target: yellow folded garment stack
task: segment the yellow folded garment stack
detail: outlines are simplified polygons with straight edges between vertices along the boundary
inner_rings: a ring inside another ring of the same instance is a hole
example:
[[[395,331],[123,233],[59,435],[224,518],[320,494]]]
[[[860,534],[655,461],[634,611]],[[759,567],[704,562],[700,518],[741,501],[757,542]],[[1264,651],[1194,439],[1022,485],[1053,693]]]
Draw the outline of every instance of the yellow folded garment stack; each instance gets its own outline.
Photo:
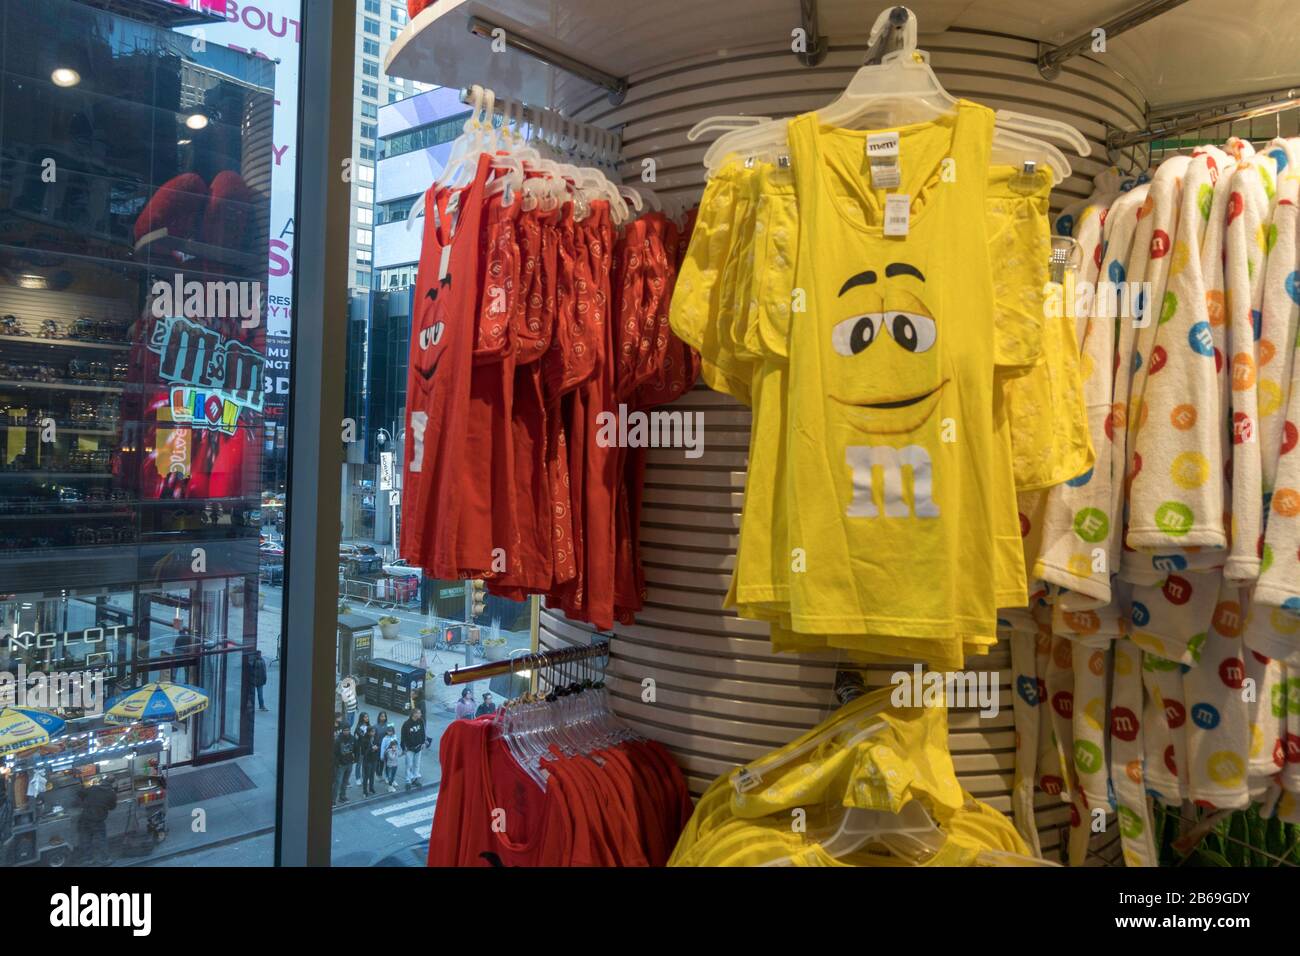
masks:
[[[1035,857],[1005,816],[971,796],[960,786],[947,746],[946,708],[899,708],[891,703],[895,688],[886,688],[859,698],[836,712],[831,718],[783,748],[717,779],[699,802],[669,862],[670,866],[1015,866],[1051,865]]]

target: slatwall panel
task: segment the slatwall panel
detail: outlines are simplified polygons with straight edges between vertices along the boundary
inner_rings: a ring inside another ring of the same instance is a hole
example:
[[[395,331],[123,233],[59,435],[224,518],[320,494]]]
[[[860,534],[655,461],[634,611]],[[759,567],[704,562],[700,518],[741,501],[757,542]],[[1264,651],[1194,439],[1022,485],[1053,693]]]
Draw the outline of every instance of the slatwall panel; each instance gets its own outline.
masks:
[[[610,686],[620,715],[673,750],[697,795],[719,774],[781,746],[833,712],[834,655],[774,655],[764,626],[720,609],[734,559],[747,462],[750,410],[700,385],[677,402],[680,410],[705,414],[705,454],[688,460],[679,449],[649,452],[641,535],[649,598],[634,627],[616,627],[611,645]],[[586,121],[623,128],[626,176],[638,179],[644,158],[656,160],[659,194],[693,196],[702,188],[705,142],[687,143],[686,132],[699,120],[714,114],[793,115],[828,103],[842,91],[862,58],[861,49],[834,44],[824,64],[809,71],[786,51],[770,50],[704,58],[633,76],[627,100],[616,108],[576,81],[557,76],[555,107]],[[1105,67],[1084,58],[1072,60],[1057,83],[1043,81],[1034,67],[1035,43],[1005,36],[956,30],[920,40],[948,91],[994,106],[1065,120],[1078,128],[1094,147],[1092,158],[1070,157],[1075,173],[1052,197],[1056,207],[1090,194],[1092,177],[1106,166],[1104,125],[1142,126],[1145,103],[1136,87]],[[1000,690],[1000,714],[985,720],[972,710],[950,711],[950,747],[960,781],[976,796],[1009,814],[1015,745],[1009,652],[1003,643],[988,658],[971,661],[972,668],[995,672]],[[1044,854],[1053,855],[1069,819],[1069,807],[1040,793],[1037,820]],[[543,648],[590,641],[590,629],[543,608],[540,617],[540,641]],[[868,669],[869,685],[885,686],[896,667]],[[655,702],[643,703],[642,681],[654,680]]]

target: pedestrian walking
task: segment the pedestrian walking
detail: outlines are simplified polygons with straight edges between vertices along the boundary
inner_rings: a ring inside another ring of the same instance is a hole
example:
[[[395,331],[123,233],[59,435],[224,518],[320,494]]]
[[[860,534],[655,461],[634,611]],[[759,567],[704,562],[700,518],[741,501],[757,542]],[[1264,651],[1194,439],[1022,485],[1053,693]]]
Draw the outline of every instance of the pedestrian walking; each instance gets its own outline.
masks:
[[[355,740],[349,726],[345,722],[340,728],[336,736],[334,748],[335,764],[336,804],[348,803],[347,793],[348,783],[356,758]]]
[[[401,759],[401,748],[395,728],[389,726],[383,745],[383,758],[384,776],[388,786],[389,792],[396,792],[395,781]]]
[[[264,687],[267,682],[267,663],[260,650],[255,650],[250,665],[250,682],[255,689],[259,711],[268,711],[264,699]]]
[[[357,735],[357,742],[358,762],[363,771],[361,779],[363,790],[363,796],[375,795],[375,774],[379,764],[379,743],[376,733],[375,728],[367,724]]]
[[[341,706],[341,710],[350,728],[354,725],[358,708],[357,699],[357,686],[356,679],[349,674],[341,680],[337,686],[336,693]]]
[[[353,770],[357,782],[362,782],[364,761],[362,759],[363,753],[360,742],[363,735],[368,731],[372,731],[369,715],[363,711],[356,722],[353,733],[357,743],[357,759]]]
[[[108,816],[118,803],[115,790],[101,781],[97,780],[78,792],[76,798],[81,808],[77,823],[78,845],[83,864],[102,864],[110,862],[107,849],[106,822]]]
[[[422,753],[429,743],[421,709],[417,707],[412,711],[411,715],[402,725],[400,739],[406,762],[406,790],[416,789],[422,785],[420,763]]]
[[[461,696],[457,702],[455,710],[455,715],[457,719],[466,719],[475,717],[475,704],[472,689],[468,686],[463,689]]]

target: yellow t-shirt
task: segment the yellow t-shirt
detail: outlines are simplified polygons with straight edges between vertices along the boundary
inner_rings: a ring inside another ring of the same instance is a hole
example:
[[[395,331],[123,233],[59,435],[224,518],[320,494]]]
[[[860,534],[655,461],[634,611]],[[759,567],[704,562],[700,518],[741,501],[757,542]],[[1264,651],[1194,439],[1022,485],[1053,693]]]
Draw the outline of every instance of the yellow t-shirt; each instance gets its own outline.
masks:
[[[795,865],[903,865],[907,862],[865,848],[835,860],[811,836],[832,830],[845,807],[895,812],[917,800],[948,837],[941,851],[925,865],[968,865],[982,848],[1027,855],[1029,851],[1007,818],[971,797],[959,784],[947,748],[946,711],[942,708],[894,708],[890,702],[892,687],[864,696],[840,709],[827,720],[777,751],[715,781],[697,804],[669,864],[675,866],[751,866],[783,859]],[[793,831],[792,811],[801,811],[804,835]]]
[[[865,168],[867,133],[822,127],[813,113],[790,121],[789,138],[799,199],[799,251],[794,284],[807,296],[807,314],[794,317],[789,344],[787,450],[785,488],[789,510],[789,544],[806,554],[807,571],[788,575],[791,628],[799,633],[880,634],[906,637],[996,636],[997,571],[1021,570],[1018,533],[1002,543],[1014,557],[998,558],[998,539],[1013,519],[997,522],[997,513],[1013,507],[1011,473],[994,421],[994,292],[984,222],[993,111],[963,100],[950,116],[898,129],[901,186],[891,192],[909,196],[906,236],[884,235],[886,191],[872,188]]]
[[[997,362],[1005,398],[1005,414],[1010,431],[1016,491],[1043,489],[1076,478],[1093,466],[1095,457],[1089,433],[1075,323],[1067,309],[1059,309],[1049,318],[1044,307],[1050,251],[1049,198],[1052,180],[1045,170],[1028,177],[1009,165],[990,169],[988,191],[988,230],[998,310]],[[1042,343],[1037,355],[1025,342]]]

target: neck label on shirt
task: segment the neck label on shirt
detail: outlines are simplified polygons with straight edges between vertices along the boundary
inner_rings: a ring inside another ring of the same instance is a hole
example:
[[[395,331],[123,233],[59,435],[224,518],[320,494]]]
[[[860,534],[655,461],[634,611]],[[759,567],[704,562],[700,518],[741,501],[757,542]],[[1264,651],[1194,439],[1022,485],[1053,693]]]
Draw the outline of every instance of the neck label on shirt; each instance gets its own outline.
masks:
[[[872,187],[876,189],[890,189],[897,188],[901,181],[901,174],[898,164],[884,165],[878,164],[873,162],[870,166],[871,182]]]
[[[748,768],[742,767],[735,774],[732,781],[735,788],[738,793],[745,793],[757,788],[762,784],[761,777],[754,773]]]
[[[885,205],[883,234],[887,236],[906,237],[909,231],[910,211],[910,196],[906,194],[891,194],[885,197]]]
[[[866,148],[867,155],[873,163],[882,162],[889,164],[896,164],[899,154],[899,133],[895,131],[886,133],[868,134]]]
[[[868,134],[865,150],[869,161],[872,187],[878,189],[898,188],[901,180],[899,165],[899,135],[897,131],[888,133]]]

